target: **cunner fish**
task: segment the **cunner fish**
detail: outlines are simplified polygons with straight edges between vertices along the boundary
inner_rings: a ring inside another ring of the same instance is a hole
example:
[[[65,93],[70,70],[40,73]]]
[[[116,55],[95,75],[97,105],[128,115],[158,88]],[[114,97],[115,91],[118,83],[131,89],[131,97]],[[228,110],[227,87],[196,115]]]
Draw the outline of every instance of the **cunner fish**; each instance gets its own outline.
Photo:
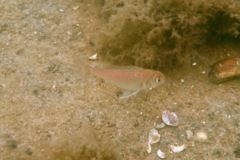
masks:
[[[101,68],[103,69],[94,68],[83,63],[80,64],[81,70],[81,72],[85,75],[91,75],[96,76],[102,78],[106,82],[125,90],[125,92],[119,97],[122,98],[127,98],[133,95],[134,95],[140,91],[146,89],[153,88],[157,87],[165,82],[165,78],[164,74],[157,70],[145,69],[138,67],[134,67],[128,68],[130,67],[111,68]]]

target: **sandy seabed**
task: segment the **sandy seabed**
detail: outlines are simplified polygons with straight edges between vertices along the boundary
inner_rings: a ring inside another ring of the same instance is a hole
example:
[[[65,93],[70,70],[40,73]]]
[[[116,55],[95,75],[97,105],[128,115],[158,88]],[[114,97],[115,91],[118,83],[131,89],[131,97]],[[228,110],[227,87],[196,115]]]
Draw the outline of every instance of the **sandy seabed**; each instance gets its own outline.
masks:
[[[121,100],[117,98],[119,89],[104,82],[100,79],[93,77],[81,77],[79,74],[78,65],[72,60],[77,56],[90,65],[103,65],[102,61],[88,61],[87,57],[97,53],[95,39],[101,27],[101,22],[89,5],[83,4],[79,1],[39,1],[25,0],[15,1],[1,0],[0,5],[0,127],[0,160],[56,159],[95,160],[102,159],[151,160],[158,159],[156,153],[159,148],[166,153],[167,159],[221,159],[232,160],[240,157],[240,84],[238,79],[219,85],[210,83],[207,76],[209,65],[219,59],[210,58],[204,62],[195,61],[196,65],[187,65],[183,68],[170,71],[166,74],[167,80],[165,84],[152,90],[145,90],[128,99]],[[161,114],[165,109],[177,113],[180,122],[177,127],[166,127],[158,130],[161,138],[159,143],[152,145],[152,153],[147,153],[148,132],[157,124],[162,124]],[[222,55],[236,55],[239,51],[239,47],[221,46],[214,49],[203,48],[201,52],[222,52]],[[169,147],[171,144],[187,146],[184,151],[179,153],[172,153]],[[208,136],[202,139],[197,137],[198,133],[203,133]],[[194,135],[188,138],[186,131],[191,131]]]

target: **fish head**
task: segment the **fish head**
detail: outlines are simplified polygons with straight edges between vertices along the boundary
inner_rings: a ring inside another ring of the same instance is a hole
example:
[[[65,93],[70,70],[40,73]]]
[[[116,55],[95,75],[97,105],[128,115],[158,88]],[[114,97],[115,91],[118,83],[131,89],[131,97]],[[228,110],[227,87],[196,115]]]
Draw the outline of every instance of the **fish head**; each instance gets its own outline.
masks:
[[[164,74],[159,71],[154,71],[153,75],[148,82],[147,86],[149,87],[147,88],[153,88],[157,87],[165,82],[166,79]]]

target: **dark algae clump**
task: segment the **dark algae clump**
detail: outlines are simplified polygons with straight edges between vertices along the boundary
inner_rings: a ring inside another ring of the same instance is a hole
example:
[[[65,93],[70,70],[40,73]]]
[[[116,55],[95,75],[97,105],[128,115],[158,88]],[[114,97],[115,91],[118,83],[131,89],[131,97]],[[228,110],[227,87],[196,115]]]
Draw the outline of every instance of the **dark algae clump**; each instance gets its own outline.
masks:
[[[240,158],[240,145],[236,147],[234,151],[235,156],[236,158]]]
[[[156,68],[164,66],[175,66],[184,62],[188,61],[193,57],[195,57],[193,50],[196,50],[203,46],[210,46],[225,43],[235,43],[239,44],[240,40],[240,1],[225,0],[221,1],[215,0],[147,0],[130,1],[106,1],[101,11],[101,17],[105,24],[102,34],[99,39],[99,49],[100,55],[103,59],[111,62],[117,64],[125,65],[130,64],[152,68]]]

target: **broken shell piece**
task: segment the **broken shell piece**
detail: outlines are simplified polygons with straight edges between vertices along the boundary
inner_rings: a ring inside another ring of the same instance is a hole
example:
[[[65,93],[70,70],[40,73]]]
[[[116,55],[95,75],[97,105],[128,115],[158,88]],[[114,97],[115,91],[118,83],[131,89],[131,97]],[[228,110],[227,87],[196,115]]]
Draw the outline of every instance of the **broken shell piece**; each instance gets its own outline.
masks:
[[[165,124],[171,126],[176,126],[180,123],[179,122],[177,115],[173,112],[168,111],[164,111],[162,114],[162,119]]]
[[[156,124],[155,127],[157,129],[161,129],[165,127],[165,124],[163,123],[159,124]]]
[[[95,54],[91,56],[87,59],[92,60],[97,60],[97,54]]]
[[[151,129],[149,133],[148,148],[147,152],[150,153],[151,153],[151,144],[153,144],[159,142],[160,138],[160,135],[156,129]]]
[[[149,144],[153,144],[159,142],[160,138],[160,135],[157,130],[153,128],[153,129],[150,130],[149,135]]]
[[[185,145],[178,146],[172,145],[170,145],[170,147],[173,153],[177,153],[181,152],[185,150]]]
[[[158,150],[157,153],[158,157],[162,159],[165,158],[165,153],[160,150]]]
[[[151,153],[151,146],[149,142],[148,143],[148,147],[147,152],[150,153]]]

